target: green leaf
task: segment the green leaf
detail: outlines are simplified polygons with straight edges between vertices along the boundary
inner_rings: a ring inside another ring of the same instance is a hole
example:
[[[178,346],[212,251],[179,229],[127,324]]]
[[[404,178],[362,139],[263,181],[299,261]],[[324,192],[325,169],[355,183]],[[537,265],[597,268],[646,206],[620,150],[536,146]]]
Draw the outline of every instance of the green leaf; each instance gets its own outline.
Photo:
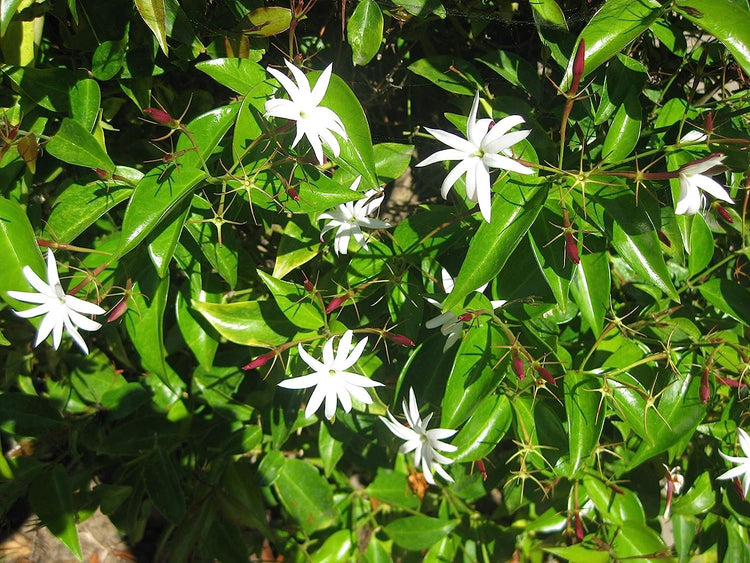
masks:
[[[603,328],[603,321],[609,303],[611,282],[609,264],[606,253],[588,253],[580,256],[580,263],[576,267],[573,279],[570,285],[570,289],[583,318],[596,336],[600,335]]]
[[[67,187],[57,198],[51,214],[44,229],[60,243],[70,243],[107,212],[123,201],[129,198],[133,192],[133,188],[127,183],[114,181],[107,182],[102,181],[86,184],[73,184]]]
[[[477,60],[490,68],[511,84],[523,90],[536,100],[538,100],[541,94],[541,81],[535,68],[527,61],[511,51],[498,50],[490,53],[478,59]]]
[[[29,498],[33,511],[49,530],[54,535],[65,545],[78,560],[82,560],[82,554],[75,522],[75,515],[73,507],[72,485],[63,466],[56,463],[50,471],[46,471],[34,479],[29,489]]]
[[[381,182],[386,182],[394,180],[401,176],[407,170],[414,149],[413,145],[387,142],[389,143],[380,143],[373,146],[376,172],[378,177]]]
[[[397,545],[410,550],[422,550],[430,547],[451,532],[457,525],[458,521],[446,520],[424,516],[410,516],[395,520],[384,527],[384,531]]]
[[[476,461],[485,457],[491,453],[510,427],[512,419],[512,411],[508,397],[504,395],[487,395],[479,404],[474,412],[458,434],[454,438],[451,443],[458,448],[454,458],[458,462]]]
[[[175,307],[175,314],[179,330],[189,349],[195,356],[201,366],[206,369],[212,366],[218,345],[218,339],[208,332],[209,327],[204,327],[205,321],[190,305],[189,284],[185,284],[176,296]]]
[[[636,146],[640,136],[642,117],[642,110],[638,92],[631,92],[626,97],[624,101],[617,109],[614,117],[603,143],[602,150],[603,161],[618,162],[628,157]]]
[[[166,30],[166,13],[164,0],[134,0],[137,9],[146,24],[151,30],[156,38],[165,56],[168,55],[168,50]]]
[[[40,437],[59,430],[65,424],[59,412],[48,399],[16,392],[5,392],[0,395],[0,427],[3,431],[16,436]]]
[[[193,189],[204,177],[203,171],[185,166],[178,166],[170,169],[170,173],[163,179],[163,170],[158,168],[147,173],[137,185],[126,210],[122,223],[122,234],[117,255],[122,256],[137,246],[168,214],[181,200],[191,194]]]
[[[9,24],[15,15],[18,7],[22,0],[3,0],[0,4],[0,37],[4,36]]]
[[[190,150],[194,145],[188,135],[183,133],[177,142],[176,153],[187,151],[179,157],[179,166],[188,168],[193,167],[197,168],[201,166],[202,160],[208,160],[212,153],[229,129],[234,123],[241,106],[241,103],[233,103],[210,111],[194,119],[187,126],[187,130],[191,133],[200,153]]]
[[[309,534],[330,527],[340,518],[334,503],[331,486],[310,463],[304,460],[292,459],[287,459],[274,485],[282,503],[291,516],[295,519],[303,530]]]
[[[563,11],[555,0],[540,0],[529,3],[534,11],[534,17],[535,21],[540,20],[546,24],[567,29],[567,25]]]
[[[299,202],[290,199],[286,204],[287,209],[295,213],[313,214],[335,209],[338,205],[351,201],[362,199],[364,196],[363,192],[351,190],[348,186],[343,186],[336,181],[317,171],[308,171],[298,167],[295,176],[299,178],[301,182],[298,188]]]
[[[146,460],[144,464],[144,480],[147,491],[156,509],[168,520],[174,524],[179,524],[185,515],[186,507],[186,501],[180,485],[179,474],[169,455],[162,449],[156,448]]]
[[[717,38],[727,47],[745,73],[750,73],[750,27],[748,19],[748,10],[730,0],[681,0],[673,6],[675,10],[700,28]]]
[[[349,556],[352,554],[354,547],[350,530],[339,530],[327,538],[321,547],[310,556],[313,563],[337,563],[350,560]]]
[[[39,249],[34,231],[24,210],[20,205],[13,201],[0,197],[0,256],[2,256],[2,274],[0,278],[0,295],[4,301],[8,303],[18,310],[23,310],[31,308],[32,304],[18,301],[7,296],[7,291],[11,290],[22,291],[29,291],[30,287],[22,272],[23,266],[28,266],[45,280],[46,269],[45,262]]]
[[[347,38],[353,52],[352,59],[354,65],[365,65],[378,53],[383,37],[383,14],[378,4],[372,0],[360,0],[347,23]]]
[[[571,563],[607,563],[610,559],[608,552],[604,550],[587,548],[583,545],[572,545],[564,547],[543,547],[544,551],[552,554]]]
[[[555,224],[562,225],[562,218],[554,214],[548,208],[543,208],[538,219],[532,225],[528,236],[531,248],[538,265],[557,302],[563,311],[567,310],[570,283],[575,271],[573,262],[565,259],[564,247],[565,241],[561,238],[557,238],[557,245],[553,241],[561,234]]]
[[[242,421],[250,420],[254,412],[252,407],[235,398],[239,387],[244,379],[244,373],[237,367],[232,366],[226,367],[216,367],[212,366],[208,369],[200,367],[194,370],[192,382],[198,395],[215,410],[227,418]]]
[[[127,47],[127,40],[125,38],[115,41],[104,41],[97,46],[92,57],[92,73],[96,79],[103,81],[110,80],[120,73],[126,63]]]
[[[283,32],[289,29],[292,19],[292,13],[290,9],[281,7],[261,7],[251,11],[246,15],[253,25],[248,34],[263,37],[269,37]]]
[[[718,310],[730,316],[740,322],[746,325],[750,325],[750,291],[736,282],[732,280],[721,279],[714,277],[698,287],[703,297],[713,306]]]
[[[464,60],[447,55],[438,55],[417,60],[408,67],[410,71],[425,78],[442,89],[452,93],[469,96],[474,96],[476,91],[482,89],[481,73],[474,65]]]
[[[583,480],[583,487],[586,493],[596,507],[602,519],[606,522],[621,526],[633,526],[639,524],[645,524],[645,513],[637,495],[631,491],[620,486],[619,488],[621,492],[617,492],[598,479],[586,476]]]
[[[509,257],[538,215],[547,197],[547,189],[538,185],[532,186],[530,180],[518,181],[511,179],[504,184],[500,192],[495,194],[492,206],[492,219],[490,223],[482,222],[470,244],[464,261],[455,283],[454,288],[443,303],[443,309],[448,310],[460,305],[468,294],[495,277],[500,271]]]
[[[397,6],[404,8],[409,14],[420,17],[425,17],[431,14],[435,14],[442,19],[446,18],[447,13],[442,3],[438,0],[393,0],[393,3]]]
[[[277,279],[281,279],[294,269],[306,263],[316,256],[320,247],[320,242],[317,234],[309,236],[298,226],[296,222],[290,221],[285,228],[280,241],[272,275]]]
[[[289,322],[281,313],[275,305],[266,301],[255,301],[231,303],[207,303],[193,300],[192,304],[221,335],[229,340],[238,344],[271,348],[290,341],[294,336],[294,331]]]
[[[87,131],[91,132],[98,119],[99,111],[101,100],[101,92],[98,83],[92,79],[84,79],[78,81],[69,92],[72,117],[80,123]]]
[[[191,202],[186,197],[176,205],[150,234],[148,241],[148,254],[159,276],[163,278],[168,275],[171,262],[191,208]],[[205,249],[201,245],[201,250]]]
[[[16,88],[13,88],[28,99],[53,112],[66,113],[69,109],[69,91],[76,82],[76,74],[67,70],[54,68],[40,69],[29,67],[12,67],[2,70]]]
[[[267,77],[265,69],[255,62],[249,59],[241,58],[220,58],[200,62],[195,65],[195,68],[203,72],[212,78],[217,82],[233,90],[239,94],[244,95],[248,93],[261,83],[265,81]]]
[[[316,330],[324,326],[325,320],[319,308],[309,302],[312,295],[307,292],[304,287],[288,282],[282,281],[257,269],[258,275],[268,288],[282,313],[294,324],[303,329]]]
[[[320,456],[323,461],[324,476],[329,477],[336,465],[343,455],[343,443],[332,436],[326,423],[321,422],[319,426],[318,443],[318,448]]]
[[[406,475],[388,470],[379,467],[375,478],[368,486],[365,491],[369,497],[392,505],[396,507],[413,510],[418,508],[420,504],[420,499],[414,494],[409,493],[409,487]]]
[[[703,271],[710,263],[714,253],[714,244],[713,235],[703,216],[699,214],[694,214],[691,219],[690,234],[689,261],[688,261],[689,273],[691,277]]]
[[[675,515],[688,516],[692,516],[704,513],[712,508],[716,501],[716,497],[709,472],[705,471],[692,483],[689,489],[676,496],[672,504],[672,513]]]
[[[663,13],[663,8],[657,0],[608,0],[589,22],[579,36],[578,43],[585,39],[585,67],[583,77],[587,76],[597,68],[615,55],[647,29]],[[561,90],[568,90],[571,81],[574,58],[571,56],[566,73],[560,85]]]
[[[626,527],[627,533],[619,533],[615,538],[612,546],[614,556],[620,560],[624,559],[634,561],[640,557],[647,561],[651,561],[669,551],[666,545],[661,537],[645,523],[627,522]]]
[[[46,145],[47,152],[60,160],[67,163],[89,168],[98,168],[113,174],[115,166],[106,151],[96,139],[79,121],[69,118],[65,118],[57,132]]]
[[[492,392],[505,375],[505,370],[497,369],[495,365],[503,355],[502,346],[507,344],[507,340],[500,330],[489,324],[473,327],[462,340],[455,358],[454,364],[449,376],[442,402],[442,413],[441,426],[448,428],[455,428],[469,418],[484,397]]]
[[[568,424],[569,452],[569,476],[572,477],[585,467],[585,463],[590,457],[598,445],[605,417],[605,410],[600,411],[599,394],[594,391],[600,386],[598,379],[593,376],[583,373],[568,371],[564,377],[565,408]]]

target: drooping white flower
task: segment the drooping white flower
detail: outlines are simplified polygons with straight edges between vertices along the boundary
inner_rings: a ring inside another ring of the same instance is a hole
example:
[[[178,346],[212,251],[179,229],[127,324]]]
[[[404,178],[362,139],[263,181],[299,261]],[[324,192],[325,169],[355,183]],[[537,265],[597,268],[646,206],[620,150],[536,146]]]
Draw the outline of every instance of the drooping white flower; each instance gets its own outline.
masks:
[[[458,179],[465,174],[466,193],[469,200],[478,204],[483,217],[488,223],[491,218],[491,189],[490,168],[509,170],[522,174],[532,174],[533,170],[521,164],[512,158],[511,147],[526,138],[531,131],[525,130],[509,132],[513,127],[525,122],[521,116],[513,115],[503,118],[491,127],[493,120],[486,118],[477,120],[479,93],[477,91],[467,122],[467,139],[442,130],[425,128],[431,135],[451,148],[439,151],[415,165],[422,166],[444,161],[461,160],[449,173],[442,183],[441,193],[445,199],[449,191]]]
[[[337,114],[329,108],[320,106],[329,84],[332,68],[331,64],[322,72],[312,91],[305,74],[287,59],[286,64],[295,78],[296,84],[282,73],[268,66],[267,71],[275,77],[287,92],[290,99],[272,98],[265,102],[265,116],[273,116],[293,120],[297,123],[296,136],[290,148],[294,148],[302,137],[306,136],[319,163],[323,165],[323,154],[322,143],[326,144],[331,150],[335,158],[341,153],[339,143],[333,133],[337,134],[346,140],[347,136],[343,124]]]
[[[421,419],[414,392],[410,387],[409,394],[409,403],[404,399],[402,403],[403,411],[407,422],[406,426],[400,423],[388,412],[388,418],[380,417],[393,434],[406,442],[399,449],[399,453],[408,453],[414,451],[414,465],[421,468],[427,482],[434,485],[433,471],[437,473],[450,483],[454,481],[441,465],[453,464],[453,461],[438,452],[456,452],[456,446],[440,442],[456,434],[456,430],[438,428],[426,430],[433,415],[431,412],[424,420]]]
[[[447,311],[429,320],[425,324],[426,328],[433,329],[439,326],[443,335],[447,337],[443,350],[444,352],[451,348],[462,336],[463,323],[454,313]],[[454,287],[454,280],[444,268],[441,268],[441,272],[442,284],[446,294],[450,294]],[[506,300],[492,300],[491,304],[494,310],[506,303]],[[429,303],[441,309],[442,309],[442,304],[436,300],[431,298],[425,298]],[[486,283],[475,290],[481,294],[486,288],[488,284]]]
[[[675,214],[682,215],[692,215],[699,212],[704,198],[700,190],[704,191],[716,198],[731,204],[734,203],[724,188],[709,176],[717,174],[723,170],[722,162],[727,156],[720,154],[713,154],[702,159],[686,164],[679,169],[679,180],[680,190],[679,199],[675,207]]]
[[[25,318],[31,318],[41,315],[45,315],[39,326],[34,346],[36,347],[52,333],[54,350],[58,349],[64,328],[68,331],[71,336],[84,353],[88,355],[88,349],[77,328],[87,331],[93,331],[100,328],[101,324],[83,315],[100,315],[106,311],[97,305],[66,294],[60,283],[53,251],[48,249],[47,256],[47,282],[43,281],[29,266],[23,266],[23,275],[36,292],[8,291],[7,293],[11,298],[28,303],[39,304],[35,307],[21,311],[14,311],[16,315]]]
[[[334,336],[327,341],[323,349],[323,359],[322,363],[311,356],[298,344],[299,355],[314,371],[315,373],[282,381],[277,385],[289,389],[300,389],[315,387],[305,410],[306,417],[313,416],[325,399],[325,415],[329,420],[334,417],[338,400],[347,414],[352,409],[352,398],[366,404],[372,404],[372,399],[365,388],[383,385],[362,375],[346,371],[358,361],[367,343],[367,338],[360,341],[350,353],[353,333],[348,329],[341,337],[335,357],[333,347]]]
[[[733,479],[742,476],[742,481],[743,495],[747,498],[750,487],[750,435],[739,427],[737,430],[740,446],[745,456],[743,457],[726,455],[719,450],[720,455],[726,460],[739,465],[727,471],[718,477],[718,479]]]
[[[390,228],[390,224],[381,220],[368,217],[368,215],[377,210],[385,196],[378,194],[377,190],[372,189],[365,192],[363,199],[342,204],[335,209],[320,215],[317,220],[329,220],[321,232],[321,237],[330,230],[338,227],[334,242],[334,249],[337,254],[347,254],[349,240],[352,236],[363,248],[367,249],[366,238],[360,227],[365,227],[373,229]],[[362,176],[358,176],[349,188],[356,191]]]
[[[666,499],[665,505],[664,518],[669,518],[671,510],[671,506],[674,495],[680,494],[683,487],[685,479],[681,472],[682,471],[680,465],[670,469],[666,464],[662,464],[665,469],[666,479],[665,487]]]

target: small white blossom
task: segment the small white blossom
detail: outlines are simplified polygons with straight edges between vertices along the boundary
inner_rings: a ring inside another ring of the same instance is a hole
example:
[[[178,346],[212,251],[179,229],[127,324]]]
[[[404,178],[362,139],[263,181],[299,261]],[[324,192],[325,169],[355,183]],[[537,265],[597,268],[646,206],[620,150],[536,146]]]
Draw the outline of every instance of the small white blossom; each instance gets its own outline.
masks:
[[[509,170],[522,174],[532,174],[533,170],[513,159],[512,146],[526,138],[531,132],[527,130],[508,132],[514,127],[525,122],[521,116],[513,115],[503,118],[492,126],[493,120],[486,118],[477,120],[479,93],[477,91],[467,122],[467,139],[442,130],[425,128],[431,135],[451,148],[439,151],[415,165],[422,166],[444,161],[461,160],[449,173],[442,183],[441,193],[445,199],[449,191],[458,179],[465,174],[466,193],[469,200],[478,204],[483,218],[489,223],[491,218],[491,191],[490,168]]]
[[[447,337],[443,350],[444,352],[451,348],[461,337],[462,334],[463,324],[454,313],[447,311],[429,320],[425,323],[425,327],[429,329],[433,329],[439,326],[443,335]],[[454,280],[444,268],[441,268],[442,285],[447,295],[453,291],[454,285]],[[495,309],[505,304],[506,300],[492,300],[490,305]],[[442,309],[442,304],[434,299],[428,297],[427,300],[430,304]],[[481,293],[487,288],[487,283],[476,289],[477,292]]]
[[[739,427],[737,430],[740,446],[745,456],[743,457],[726,455],[719,450],[720,455],[726,460],[739,465],[727,471],[717,478],[721,480],[726,479],[733,479],[742,476],[742,481],[743,495],[747,498],[750,488],[750,435]]]
[[[335,112],[329,108],[320,106],[329,84],[333,65],[328,66],[321,74],[312,91],[305,74],[289,61],[284,61],[296,80],[296,84],[282,73],[268,66],[267,71],[275,77],[287,92],[290,100],[273,98],[265,102],[265,116],[279,117],[296,121],[297,127],[296,136],[290,148],[294,148],[302,137],[306,136],[319,163],[323,165],[323,154],[322,143],[326,144],[331,150],[335,158],[341,153],[339,143],[333,133],[347,139],[343,124]]]
[[[334,249],[337,254],[347,254],[349,240],[352,236],[363,248],[367,249],[366,238],[360,227],[365,227],[373,229],[390,228],[390,224],[381,220],[368,217],[371,213],[377,210],[384,198],[383,194],[379,195],[376,190],[372,189],[365,192],[363,199],[342,204],[335,209],[320,215],[317,220],[330,220],[321,231],[321,237],[330,230],[338,227],[334,242]],[[356,191],[361,180],[361,175],[351,184],[350,189]]]
[[[365,388],[383,385],[362,375],[347,371],[359,360],[367,343],[367,338],[360,341],[349,354],[353,335],[352,330],[347,330],[341,337],[335,357],[333,347],[334,336],[327,341],[323,349],[323,359],[322,363],[311,356],[298,344],[299,355],[314,371],[314,373],[280,382],[278,386],[290,389],[300,389],[315,387],[305,410],[306,417],[311,417],[325,400],[325,415],[329,420],[334,417],[338,400],[347,414],[352,409],[352,398],[366,404],[372,404],[372,399]]]
[[[675,215],[692,215],[699,212],[704,198],[700,190],[704,191],[716,198],[731,204],[734,203],[724,188],[709,176],[717,174],[723,170],[722,162],[726,156],[719,154],[713,154],[709,156],[682,166],[679,171],[679,180],[680,190],[679,199],[675,207]]]
[[[438,452],[456,452],[456,446],[440,442],[456,434],[456,430],[438,428],[427,430],[428,425],[433,415],[431,412],[423,421],[420,416],[414,392],[410,387],[409,394],[409,405],[404,398],[402,406],[407,425],[400,424],[389,411],[388,418],[379,417],[391,431],[395,435],[406,442],[399,449],[399,453],[408,453],[414,451],[414,465],[421,468],[427,482],[434,485],[433,470],[449,482],[453,482],[452,477],[441,467],[454,462]]]
[[[52,250],[47,251],[47,282],[43,281],[29,266],[23,266],[23,275],[36,292],[8,291],[7,293],[11,298],[28,303],[39,304],[35,307],[21,311],[14,311],[16,315],[25,318],[31,318],[41,315],[45,315],[39,326],[34,346],[36,347],[52,333],[54,350],[58,349],[63,331],[67,329],[71,336],[84,353],[88,355],[88,348],[76,327],[86,331],[93,331],[100,328],[101,324],[83,315],[100,315],[106,311],[97,305],[66,294],[60,283],[55,260]]]
[[[707,135],[699,130],[691,130],[682,137],[679,141],[680,144],[684,144],[693,143],[703,142],[707,140]]]

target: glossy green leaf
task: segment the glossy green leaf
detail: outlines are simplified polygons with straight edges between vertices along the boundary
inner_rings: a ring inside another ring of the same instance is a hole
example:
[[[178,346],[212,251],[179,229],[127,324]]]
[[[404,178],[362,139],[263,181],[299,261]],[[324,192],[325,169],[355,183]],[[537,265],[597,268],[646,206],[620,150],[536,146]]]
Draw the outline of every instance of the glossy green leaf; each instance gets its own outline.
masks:
[[[258,275],[270,291],[280,310],[292,323],[301,328],[315,330],[324,326],[325,320],[319,308],[310,302],[311,295],[301,286],[280,280],[257,269]]]
[[[0,4],[0,37],[4,36],[9,24],[15,15],[18,7],[22,0],[3,0]]]
[[[70,104],[72,117],[80,123],[87,131],[91,132],[98,118],[101,101],[101,92],[98,83],[92,79],[86,79],[78,81],[70,91]]]
[[[716,278],[712,278],[707,281],[698,287],[702,296],[713,306],[718,310],[730,316],[740,322],[746,325],[750,325],[750,291],[733,280],[729,280]]]
[[[318,441],[318,448],[320,456],[323,461],[324,476],[329,477],[336,465],[343,455],[344,451],[343,444],[332,435],[328,427],[325,423],[321,422],[319,426]]]
[[[410,550],[422,550],[428,548],[450,533],[457,525],[458,521],[445,520],[424,516],[408,516],[393,521],[384,527],[384,531],[397,545]]]
[[[409,165],[412,155],[414,149],[414,145],[386,142],[388,143],[380,143],[373,146],[376,172],[378,177],[381,182],[385,182],[395,180],[405,172]]]
[[[728,49],[745,72],[750,74],[750,28],[747,9],[730,0],[681,0],[673,6],[676,11],[705,31],[720,40]]]
[[[0,197],[0,254],[3,258],[2,262],[3,274],[0,278],[0,296],[18,310],[29,309],[34,305],[17,301],[7,296],[7,291],[11,290],[22,291],[30,291],[29,285],[22,273],[23,266],[28,266],[44,279],[46,270],[45,262],[39,249],[35,234],[24,209],[14,201]]]
[[[249,12],[247,16],[253,26],[248,33],[251,35],[255,35],[263,37],[269,37],[283,32],[289,29],[292,19],[292,14],[291,9],[273,6],[257,8]]]
[[[641,111],[638,97],[641,93],[648,78],[648,68],[640,62],[620,53],[609,61],[604,84],[600,94],[600,100],[594,120],[597,125],[603,123],[612,117],[618,109],[624,107],[625,114],[640,115]],[[609,151],[602,150],[602,154],[606,155]],[[631,107],[635,104],[639,105],[638,109]]]
[[[368,486],[365,490],[368,496],[381,502],[384,502],[395,506],[413,510],[419,507],[420,503],[420,499],[409,491],[407,477],[402,473],[392,472],[381,467],[378,470],[376,477]]]
[[[694,517],[687,517],[677,514],[672,513],[671,520],[673,528],[675,549],[679,563],[684,563],[689,562],[693,543],[698,531],[698,519]]]
[[[672,505],[672,511],[673,515],[691,516],[704,513],[712,508],[716,501],[716,496],[712,484],[711,477],[707,471],[701,474],[692,484],[689,489],[681,491],[681,494],[675,496]]]
[[[139,244],[168,214],[181,200],[191,194],[193,189],[204,177],[204,172],[197,169],[185,166],[171,167],[167,177],[163,177],[163,170],[155,169],[146,174],[137,185],[126,210],[122,223],[122,234],[117,254],[121,256],[129,252]]]
[[[614,56],[642,33],[661,15],[663,8],[657,0],[608,0],[588,23],[579,36],[579,40],[585,40],[585,67],[583,77],[587,76],[602,64]],[[560,86],[562,90],[568,90],[572,76],[573,56],[571,56],[568,68]]]
[[[661,555],[668,549],[662,538],[652,529],[644,523],[628,522],[626,525],[627,533],[621,533],[616,536],[613,543],[613,554],[619,559],[636,560],[640,557],[646,560],[650,560]]]
[[[605,522],[628,527],[638,524],[645,524],[645,514],[638,496],[628,489],[618,486],[621,492],[617,492],[598,479],[591,477],[583,477],[583,489],[596,507],[600,515]]]
[[[605,253],[585,253],[580,256],[580,262],[576,267],[570,289],[583,318],[591,329],[594,334],[598,336],[602,331],[604,318],[609,302],[611,282],[609,264]]]
[[[168,55],[168,50],[166,30],[166,13],[164,0],[134,0],[137,9],[146,25],[151,29],[159,44],[164,55]]]
[[[299,168],[301,182],[298,188],[299,203],[290,198],[286,203],[287,210],[296,213],[310,214],[333,210],[339,205],[347,202],[362,199],[365,194],[361,191],[355,191],[316,171],[304,172]]]
[[[10,67],[1,71],[10,80],[15,90],[28,99],[51,111],[65,113],[69,110],[69,91],[74,85],[76,81],[76,74],[63,69],[54,68],[38,69],[31,67]]]
[[[267,526],[263,499],[260,487],[259,473],[245,463],[239,462],[232,462],[227,465],[222,481],[222,490],[218,500],[222,513],[229,521],[261,531],[267,538],[273,534]]]
[[[570,259],[566,259],[564,248],[565,241],[560,235],[560,231],[555,225],[562,225],[562,219],[547,209],[543,208],[538,219],[532,225],[528,236],[531,248],[538,265],[557,302],[563,310],[567,309],[569,297],[569,287],[575,271],[575,266]]]
[[[48,153],[64,162],[89,168],[98,168],[113,173],[116,168],[106,151],[96,139],[79,121],[65,117],[58,131],[45,146]]]
[[[219,333],[230,341],[247,346],[274,347],[292,340],[294,333],[293,327],[273,303],[258,301],[227,303],[207,303],[193,300],[192,304]]]
[[[458,462],[476,461],[489,455],[504,436],[510,427],[512,419],[512,411],[508,397],[504,395],[488,395],[481,401],[472,415],[456,436],[451,440],[452,444],[458,448],[454,458]]]
[[[383,14],[378,4],[372,0],[360,0],[347,21],[347,38],[353,52],[352,59],[354,65],[365,65],[378,53],[383,37]]]
[[[504,352],[498,347],[507,344],[504,334],[490,324],[473,327],[461,342],[448,380],[442,402],[442,413],[441,426],[448,428],[455,428],[469,418],[479,404],[481,400],[491,393],[506,374],[503,369],[496,369],[495,365]]]
[[[319,473],[316,468],[306,461],[295,459],[287,459],[274,485],[282,503],[286,509],[306,533],[310,533],[330,527],[340,518],[333,501],[333,497],[330,484]]]
[[[604,141],[602,148],[603,159],[610,162],[618,162],[628,157],[636,146],[640,137],[642,114],[639,92],[631,92],[625,98],[623,104],[618,107]]]
[[[129,198],[133,192],[133,187],[126,183],[117,181],[107,182],[102,181],[85,184],[73,184],[67,187],[57,198],[53,209],[47,222],[45,230],[58,241],[62,243],[70,243],[107,212],[123,201]]]
[[[569,451],[569,476],[575,475],[584,468],[587,461],[591,456],[598,445],[604,422],[605,410],[600,407],[600,395],[596,391],[601,385],[596,377],[583,373],[568,371],[564,377],[565,408],[568,425]]]
[[[328,537],[320,548],[311,555],[311,561],[314,563],[336,563],[348,560],[354,549],[354,545],[351,532],[347,530],[339,530]]]
[[[174,207],[151,233],[148,239],[148,254],[157,271],[159,277],[165,277],[169,272],[169,268],[186,221],[191,208],[190,201],[186,197]]]
[[[538,100],[541,94],[541,82],[536,70],[530,63],[516,54],[510,51],[499,50],[485,55],[477,60],[490,68],[511,84],[523,90],[536,100]]]
[[[181,167],[189,168],[193,167],[198,168],[202,165],[201,157],[207,161],[214,150],[235,121],[241,105],[240,103],[235,103],[220,107],[210,111],[192,120],[186,127],[192,135],[195,146],[189,136],[183,133],[180,137],[176,147],[176,153],[188,151],[178,157],[177,161]],[[188,150],[197,145],[199,153],[194,150]]]
[[[609,554],[605,550],[589,548],[583,545],[572,545],[563,547],[545,547],[544,551],[549,553],[571,563],[607,563],[610,559]]]
[[[261,82],[265,81],[267,77],[266,70],[256,62],[249,59],[241,58],[220,58],[206,61],[202,61],[196,64],[195,68],[205,73],[219,83],[233,90],[239,94],[244,95],[248,93],[252,90]]]
[[[534,12],[535,21],[540,20],[547,25],[557,26],[567,29],[567,25],[564,14],[556,0],[538,0],[530,4]]]
[[[438,0],[393,0],[394,4],[405,9],[411,15],[424,17],[430,14],[434,14],[441,18],[445,18],[447,14],[443,4]]]
[[[72,484],[64,467],[59,464],[55,464],[52,469],[41,474],[32,482],[29,491],[29,501],[34,512],[51,533],[59,539],[79,561],[83,559],[75,521],[75,514],[73,506]]]
[[[104,41],[97,46],[92,57],[92,73],[95,78],[102,81],[111,80],[120,73],[126,63],[127,47],[127,42],[124,38],[116,41]]]
[[[714,242],[713,235],[705,220],[702,215],[697,214],[692,216],[690,228],[690,242],[688,266],[690,275],[693,276],[703,271],[710,263],[714,253]]]
[[[503,186],[499,193],[493,194],[492,219],[490,223],[482,222],[471,242],[461,269],[455,281],[454,289],[442,304],[445,311],[460,305],[468,294],[495,277],[500,271],[509,257],[538,215],[547,197],[547,191],[545,187],[530,185],[528,180],[521,181],[509,180]]]
[[[254,412],[253,408],[236,398],[237,391],[244,378],[244,373],[237,367],[216,367],[212,366],[208,369],[198,367],[193,373],[192,383],[198,395],[215,410],[228,419],[245,421],[250,420]]]
[[[147,491],[157,510],[168,520],[174,524],[178,524],[183,519],[186,509],[186,501],[180,483],[178,472],[168,453],[157,447],[144,463],[144,480]]]
[[[64,423],[59,411],[50,401],[44,398],[17,392],[5,392],[0,395],[0,429],[12,435],[21,436],[40,437],[61,429]]]
[[[481,73],[470,62],[447,55],[438,55],[417,60],[409,66],[409,70],[447,91],[452,93],[469,96],[474,96],[476,91],[482,89]]]
[[[319,237],[315,236],[309,236],[295,223],[290,221],[287,225],[282,235],[272,275],[279,280],[296,268],[303,265],[308,262],[317,255],[320,247]]]
[[[181,291],[177,293],[175,301],[175,315],[180,332],[188,347],[203,368],[210,368],[213,362],[218,345],[218,339],[209,332],[210,328],[204,325],[206,321],[191,306],[186,284]]]

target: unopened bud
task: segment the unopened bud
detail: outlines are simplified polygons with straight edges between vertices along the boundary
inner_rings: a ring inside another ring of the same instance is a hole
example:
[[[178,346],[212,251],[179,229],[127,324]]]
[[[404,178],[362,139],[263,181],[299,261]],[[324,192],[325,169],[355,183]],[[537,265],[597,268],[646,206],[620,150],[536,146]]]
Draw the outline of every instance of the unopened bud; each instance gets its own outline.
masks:
[[[303,283],[304,288],[307,292],[312,293],[316,290],[314,286],[310,280],[306,278]]]
[[[295,202],[299,203],[300,198],[298,193],[296,189],[292,188],[287,188],[287,193]]]
[[[610,487],[616,494],[623,495],[625,494],[623,490],[618,486],[614,484],[609,484]]]
[[[744,490],[740,481],[739,478],[733,478],[733,483],[737,492],[743,501],[747,499],[745,495]]]
[[[744,382],[736,381],[732,379],[726,378],[720,376],[716,376],[715,378],[717,382],[723,385],[734,388],[743,388],[748,386]]]
[[[557,386],[555,379],[549,371],[544,367],[540,365],[534,365],[534,368],[539,375],[547,382],[554,386]]]
[[[387,332],[384,332],[383,335],[386,338],[402,346],[409,347],[414,347],[415,345],[414,341],[404,335]]]
[[[469,312],[468,312],[460,314],[457,318],[457,320],[463,322],[469,322],[474,318],[474,314]]]
[[[160,124],[164,125],[168,125],[173,123],[173,118],[165,111],[159,108],[147,107],[142,111],[149,116],[155,121]]]
[[[579,512],[575,512],[574,516],[575,524],[575,532],[576,538],[578,542],[582,542],[584,538],[584,533],[582,523]]]
[[[480,459],[481,460],[477,460],[477,466],[484,481],[486,481],[487,477],[487,474],[485,466],[483,461]]]
[[[714,206],[716,210],[723,219],[729,223],[734,223],[733,219],[731,217],[728,212],[722,205],[715,201]]]
[[[339,308],[342,304],[348,300],[349,296],[346,295],[342,297],[336,297],[330,301],[328,305],[325,310],[326,313],[330,313],[334,311]]]
[[[512,368],[514,372],[521,381],[525,381],[525,368],[523,360],[520,356],[514,355],[512,362]]]
[[[701,401],[704,405],[707,404],[710,397],[710,389],[708,379],[709,369],[705,366],[702,371],[700,386],[699,391],[699,396]]]
[[[12,127],[9,130],[7,135],[7,139],[11,141],[16,138],[17,135],[19,130],[19,125],[21,124],[17,124]]]
[[[565,250],[568,257],[573,263],[577,265],[580,264],[580,259],[579,255],[577,242],[574,236],[570,231],[565,231]]]
[[[107,317],[107,322],[110,323],[115,321],[121,317],[127,312],[129,304],[128,296],[127,295],[121,299],[114,307],[110,309],[108,319]]]
[[[257,357],[253,360],[240,369],[247,370],[255,369],[264,365],[269,361],[275,357],[276,353],[275,351],[272,351]]]
[[[108,171],[98,168],[92,168],[92,169],[99,178],[103,180],[108,179],[109,179],[110,175]]]
[[[585,67],[585,40],[582,38],[578,46],[575,57],[573,65],[573,76],[579,78],[583,76]]]
[[[704,123],[704,130],[707,132],[711,132],[714,128],[714,124],[713,113],[709,111],[706,115]]]

